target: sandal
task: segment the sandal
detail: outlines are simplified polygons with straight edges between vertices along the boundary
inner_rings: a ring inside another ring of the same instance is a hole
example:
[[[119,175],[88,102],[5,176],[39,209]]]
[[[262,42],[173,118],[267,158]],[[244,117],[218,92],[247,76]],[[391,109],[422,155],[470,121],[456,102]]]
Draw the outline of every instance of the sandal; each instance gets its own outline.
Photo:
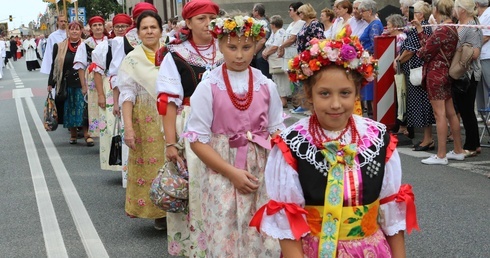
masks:
[[[477,151],[463,150],[463,155],[464,153],[465,158],[473,157],[477,156]]]
[[[70,144],[77,144],[77,138],[75,138],[71,137],[69,141]]]
[[[432,142],[426,145],[419,145],[414,148],[413,147],[413,151],[424,151],[433,150],[435,149],[435,145],[433,140]]]
[[[94,146],[95,145],[93,139],[89,136],[90,137],[86,137],[85,140],[87,146],[90,147]]]

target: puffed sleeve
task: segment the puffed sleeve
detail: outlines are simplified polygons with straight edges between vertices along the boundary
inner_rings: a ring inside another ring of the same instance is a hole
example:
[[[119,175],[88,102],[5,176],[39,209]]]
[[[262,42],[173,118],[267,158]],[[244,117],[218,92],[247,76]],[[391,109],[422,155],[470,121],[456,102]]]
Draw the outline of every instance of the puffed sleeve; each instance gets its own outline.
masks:
[[[278,92],[276,84],[272,81],[270,79],[268,84],[270,95],[270,100],[268,116],[269,117],[268,130],[269,133],[272,134],[279,130],[281,131],[285,129],[286,128],[284,124],[282,103]]]
[[[265,184],[270,201],[256,212],[250,224],[271,237],[279,239],[298,239],[310,232],[305,216],[306,212],[303,208],[305,204],[302,190],[297,173],[284,157],[283,152],[279,145],[275,145],[270,152],[265,169]]]
[[[380,208],[380,216],[379,221],[382,231],[388,236],[392,236],[398,233],[398,232],[407,230],[407,219],[411,216],[415,219],[415,228],[418,229],[418,225],[416,225],[416,218],[413,194],[410,186],[401,184],[402,175],[400,158],[396,149],[394,149],[390,159],[386,162],[385,173],[380,194],[381,203]],[[410,233],[411,228],[408,230]]]
[[[125,72],[121,70],[118,73],[117,79],[117,83],[120,91],[119,102],[120,103],[122,103],[126,101],[131,101],[134,106],[136,99],[138,86],[136,82],[130,77],[130,75]]]
[[[98,44],[92,52],[92,64],[94,64],[94,68],[93,71],[103,75],[105,74],[106,67],[106,63],[107,55],[109,48],[108,40],[105,40]]]
[[[192,108],[190,116],[186,127],[186,131],[183,135],[191,142],[200,141],[198,142],[207,143],[210,141],[211,133],[211,126],[213,119],[213,98],[211,89],[209,83],[206,83],[210,80],[204,80],[199,83],[191,97],[190,103]]]
[[[123,37],[116,37],[112,39],[111,43],[112,59],[110,65],[109,64],[108,76],[110,76],[110,82],[113,88],[117,88],[118,87],[117,82],[117,75],[119,67],[123,60],[126,56],[126,54],[124,50],[124,44]]]
[[[72,67],[76,70],[82,69],[86,69],[88,65],[88,61],[87,54],[86,46],[84,42],[80,42],[82,43],[78,46],[74,59],[74,67]]]
[[[168,52],[161,63],[156,85],[157,95],[166,94],[167,98],[165,103],[161,103],[166,105],[170,102],[174,102],[179,108],[182,104],[183,98],[184,93],[183,88],[181,81],[181,77],[171,53],[172,52]],[[159,101],[161,100],[160,96]]]

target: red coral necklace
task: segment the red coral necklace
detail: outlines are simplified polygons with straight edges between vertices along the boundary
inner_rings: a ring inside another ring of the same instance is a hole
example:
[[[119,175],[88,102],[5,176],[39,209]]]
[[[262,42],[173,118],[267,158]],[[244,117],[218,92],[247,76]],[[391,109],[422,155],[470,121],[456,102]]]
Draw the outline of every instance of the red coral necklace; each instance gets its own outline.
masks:
[[[250,106],[253,99],[253,76],[252,69],[248,66],[249,74],[248,90],[244,97],[240,97],[236,94],[234,93],[230,83],[227,71],[227,67],[225,63],[222,66],[222,71],[226,88],[228,94],[234,106],[238,109],[242,111],[247,110]]]
[[[76,41],[78,42],[69,42],[67,43],[68,45],[69,50],[74,53],[76,53],[77,49],[81,42],[81,40]],[[76,43],[76,47],[75,45],[73,48],[72,43]]]
[[[308,130],[312,138],[313,143],[317,148],[321,149],[325,148],[323,146],[323,142],[338,141],[351,129],[351,134],[352,136],[351,143],[356,143],[359,136],[354,120],[352,116],[350,117],[346,127],[345,127],[337,137],[332,139],[328,137],[325,133],[318,120],[316,114],[311,114],[309,121],[309,126]]]

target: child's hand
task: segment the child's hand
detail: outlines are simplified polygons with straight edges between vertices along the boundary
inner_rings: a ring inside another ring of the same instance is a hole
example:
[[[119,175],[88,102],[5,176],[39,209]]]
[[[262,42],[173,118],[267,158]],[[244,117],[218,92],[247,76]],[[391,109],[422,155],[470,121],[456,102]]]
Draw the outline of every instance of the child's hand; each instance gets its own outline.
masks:
[[[258,180],[257,178],[247,171],[240,169],[236,169],[236,170],[232,172],[229,179],[233,183],[234,187],[238,190],[239,193],[244,194],[249,194],[255,192],[258,188],[259,187]]]

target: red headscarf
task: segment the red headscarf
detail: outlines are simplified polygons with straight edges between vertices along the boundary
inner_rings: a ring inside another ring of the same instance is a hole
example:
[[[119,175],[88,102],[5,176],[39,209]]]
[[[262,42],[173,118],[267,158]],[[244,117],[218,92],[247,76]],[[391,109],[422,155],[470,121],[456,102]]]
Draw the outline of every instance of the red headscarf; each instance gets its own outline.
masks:
[[[136,27],[136,22],[139,15],[145,11],[152,11],[156,13],[158,13],[158,12],[154,5],[151,4],[146,2],[138,2],[134,7],[132,15],[133,22],[131,26],[126,30],[126,33]]]
[[[114,16],[112,20],[113,25],[120,24],[125,24],[130,25],[132,24],[132,20],[130,16],[126,14],[121,13]]]
[[[133,21],[136,22],[137,18],[142,12],[147,11],[154,11],[155,13],[159,13],[158,12],[154,5],[151,4],[146,2],[139,2],[141,3],[137,3],[134,7],[132,15]]]
[[[90,18],[88,24],[89,22],[89,26],[91,26],[95,23],[103,23],[104,25],[105,21],[102,17],[98,16],[93,16],[95,17]]]
[[[187,3],[186,3],[182,11],[182,15],[183,19],[189,19],[197,15],[202,14],[218,14],[219,10],[219,6],[210,0],[193,0]]]

